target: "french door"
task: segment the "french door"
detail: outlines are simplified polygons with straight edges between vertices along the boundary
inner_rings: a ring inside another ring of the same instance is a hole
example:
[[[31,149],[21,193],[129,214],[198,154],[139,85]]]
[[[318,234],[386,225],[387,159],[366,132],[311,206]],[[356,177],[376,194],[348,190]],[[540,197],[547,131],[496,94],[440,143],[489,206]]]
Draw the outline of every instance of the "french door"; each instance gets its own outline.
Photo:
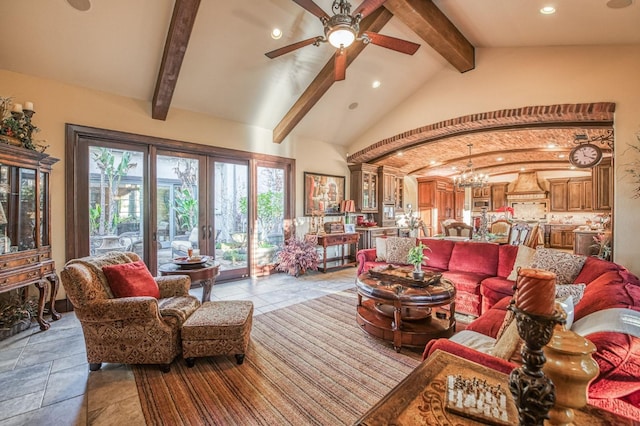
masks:
[[[134,251],[144,259],[153,274],[157,274],[158,267],[188,253],[191,248],[220,262],[220,281],[270,273],[278,250],[289,235],[293,208],[293,160],[184,143],[68,125],[67,141],[74,148],[67,151],[68,173],[67,210],[67,259],[99,254],[114,250]],[[101,138],[103,132],[110,137]]]

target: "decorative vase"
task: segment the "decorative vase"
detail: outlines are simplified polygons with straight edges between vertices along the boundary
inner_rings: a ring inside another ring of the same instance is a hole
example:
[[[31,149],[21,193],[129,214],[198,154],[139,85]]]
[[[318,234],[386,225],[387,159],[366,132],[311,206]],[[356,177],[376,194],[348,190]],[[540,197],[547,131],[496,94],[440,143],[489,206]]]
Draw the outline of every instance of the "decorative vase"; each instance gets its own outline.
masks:
[[[599,371],[598,365],[591,355],[597,349],[592,342],[570,330],[566,330],[564,326],[557,326],[551,339],[544,349],[547,360],[543,368],[546,375],[551,378],[556,388],[556,400],[555,405],[549,412],[549,422],[553,425],[572,425],[574,417],[573,409],[583,408],[587,403],[587,391],[589,383],[598,375]]]

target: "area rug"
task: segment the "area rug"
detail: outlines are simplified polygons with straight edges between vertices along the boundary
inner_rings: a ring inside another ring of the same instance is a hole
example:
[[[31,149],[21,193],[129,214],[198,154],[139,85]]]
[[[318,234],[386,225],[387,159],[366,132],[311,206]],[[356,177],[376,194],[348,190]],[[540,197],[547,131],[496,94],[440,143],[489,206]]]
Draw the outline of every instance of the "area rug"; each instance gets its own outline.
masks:
[[[355,318],[356,295],[352,292],[341,292],[256,316],[253,325],[250,344],[243,365],[237,365],[233,356],[222,356],[197,359],[194,368],[187,368],[182,358],[173,362],[170,373],[162,374],[156,366],[134,366],[134,373],[143,411],[148,425],[346,425],[354,422],[415,368],[421,360],[421,350],[404,348],[398,354],[389,343],[380,341],[367,335],[357,326]]]

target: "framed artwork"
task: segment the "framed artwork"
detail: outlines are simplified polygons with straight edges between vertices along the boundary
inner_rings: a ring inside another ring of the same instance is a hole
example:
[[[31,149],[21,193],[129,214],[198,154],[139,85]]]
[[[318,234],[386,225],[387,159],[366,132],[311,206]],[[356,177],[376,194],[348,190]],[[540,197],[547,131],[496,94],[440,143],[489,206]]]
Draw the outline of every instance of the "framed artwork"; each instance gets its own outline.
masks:
[[[326,215],[341,215],[340,206],[345,196],[345,177],[321,174],[308,172],[304,172],[304,216],[311,216],[314,212]]]
[[[355,228],[355,224],[345,224],[345,233],[354,233],[356,232]]]

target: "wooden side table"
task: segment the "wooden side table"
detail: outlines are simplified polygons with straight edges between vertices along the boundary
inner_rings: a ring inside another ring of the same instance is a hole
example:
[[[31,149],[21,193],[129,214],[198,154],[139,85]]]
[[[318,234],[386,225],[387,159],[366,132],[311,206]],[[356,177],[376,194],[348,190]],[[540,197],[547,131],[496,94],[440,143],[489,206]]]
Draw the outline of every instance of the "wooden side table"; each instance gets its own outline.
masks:
[[[340,264],[333,268],[355,265],[355,262],[351,261],[349,256],[345,256],[344,245],[353,245],[357,250],[357,246],[359,239],[359,233],[331,233],[333,234],[314,235],[317,241],[317,245],[323,247],[322,266],[317,269],[325,273],[329,269],[327,266],[327,262],[340,261]],[[331,246],[340,246],[340,255],[337,257],[327,258],[327,247]]]
[[[212,287],[215,283],[215,279],[219,273],[219,268],[220,264],[216,262],[205,263],[202,267],[194,268],[181,268],[180,266],[173,263],[162,264],[158,269],[161,276],[176,275],[188,275],[190,278],[192,283],[200,282],[203,288],[203,292],[201,300],[203,303],[210,300],[210,296]]]

